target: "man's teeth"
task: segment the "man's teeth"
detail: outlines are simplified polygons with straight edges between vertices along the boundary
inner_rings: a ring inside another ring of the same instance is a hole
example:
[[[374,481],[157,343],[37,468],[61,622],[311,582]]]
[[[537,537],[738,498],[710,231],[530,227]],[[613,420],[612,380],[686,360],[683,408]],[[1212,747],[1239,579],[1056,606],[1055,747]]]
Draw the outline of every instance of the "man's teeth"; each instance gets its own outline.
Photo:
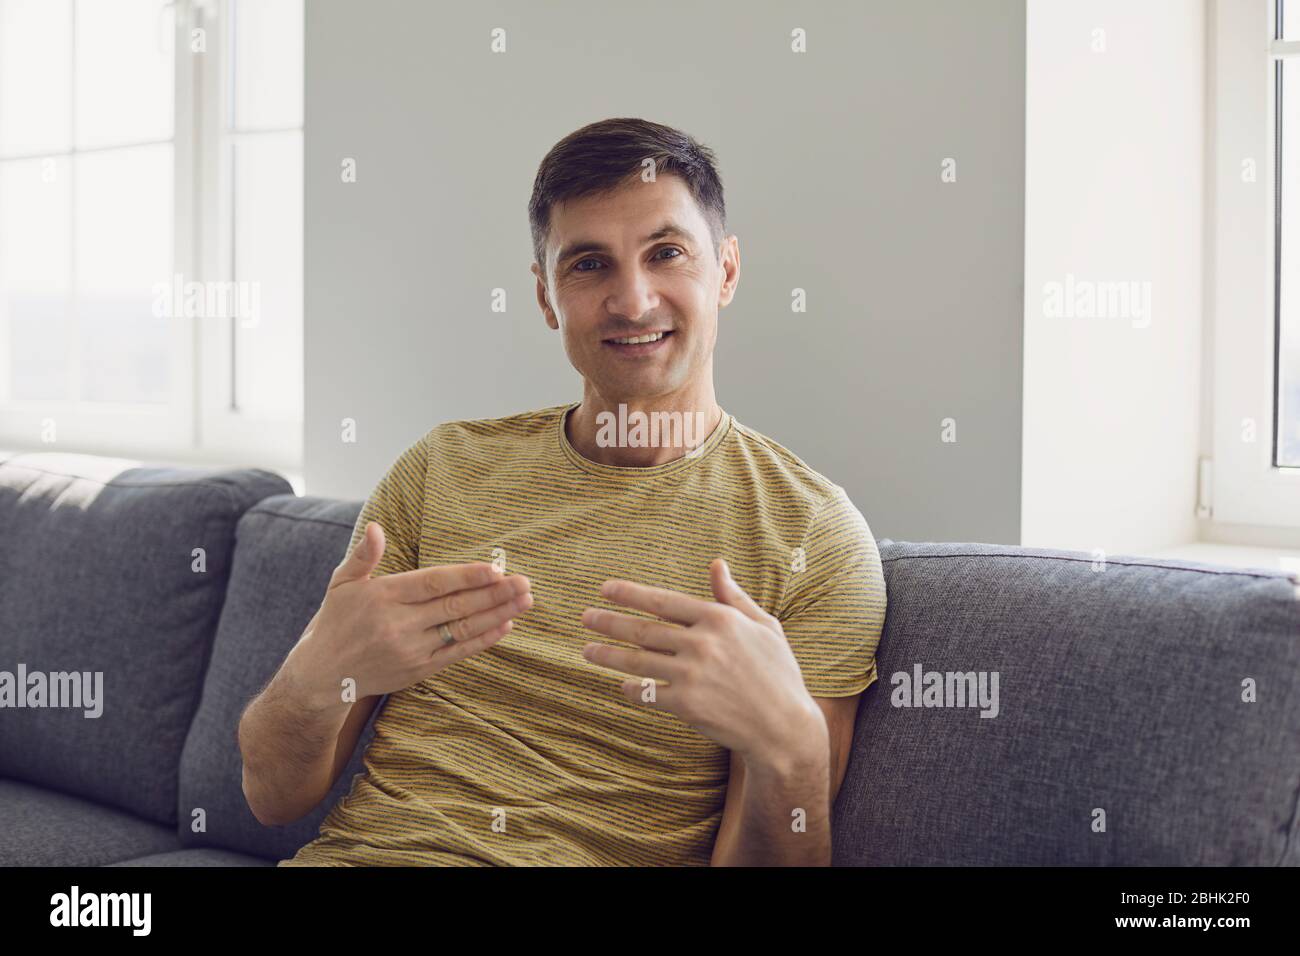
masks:
[[[659,332],[636,337],[612,339],[617,344],[639,344],[655,342],[664,337],[665,332]]]

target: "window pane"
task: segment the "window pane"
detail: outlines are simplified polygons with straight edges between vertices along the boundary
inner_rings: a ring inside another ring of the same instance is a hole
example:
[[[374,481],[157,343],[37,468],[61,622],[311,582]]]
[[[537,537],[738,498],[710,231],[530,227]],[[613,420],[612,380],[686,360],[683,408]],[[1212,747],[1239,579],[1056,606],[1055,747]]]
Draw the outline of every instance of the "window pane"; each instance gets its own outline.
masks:
[[[1300,467],[1300,61],[1290,61],[1283,64],[1281,176],[1282,232],[1278,263],[1280,282],[1279,317],[1280,321],[1278,402],[1279,412],[1277,447],[1279,465]]]
[[[1293,0],[1283,0],[1283,21],[1282,40],[1300,40],[1300,6]]]
[[[71,143],[71,55],[72,25],[70,0],[0,0],[0,155],[19,155],[66,150]]]
[[[171,7],[162,0],[79,0],[76,9],[76,144],[83,148],[108,144],[167,139],[173,135],[173,48]]]
[[[92,153],[74,159],[76,188],[76,305],[83,360],[81,398],[93,401],[161,402],[168,400],[170,323],[185,318],[154,315],[155,298],[160,298],[163,313],[174,312],[172,296],[155,296],[155,286],[172,287],[173,245],[172,146],[160,145]]]
[[[235,39],[233,48],[234,84],[235,92],[232,116],[226,121],[236,129],[273,128],[303,125],[303,0],[231,0],[232,31]]]
[[[19,400],[56,400],[70,398],[69,307],[70,271],[70,171],[66,157],[0,163],[0,282],[0,334],[8,333],[10,367],[0,373],[9,376],[12,398]]]
[[[302,414],[302,305],[303,223],[302,134],[296,131],[240,137],[234,141],[235,195],[235,280],[252,284],[242,288],[257,307],[256,323],[246,318],[237,322],[237,400],[242,410],[279,416]]]

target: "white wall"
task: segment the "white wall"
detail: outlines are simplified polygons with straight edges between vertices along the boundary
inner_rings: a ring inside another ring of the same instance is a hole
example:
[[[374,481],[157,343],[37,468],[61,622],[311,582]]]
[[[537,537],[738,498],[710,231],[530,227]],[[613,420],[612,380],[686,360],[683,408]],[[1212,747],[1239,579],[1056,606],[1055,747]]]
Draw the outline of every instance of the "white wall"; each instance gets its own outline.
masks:
[[[722,314],[715,366],[719,402],[743,422],[781,442],[846,489],[879,537],[1016,542],[1020,535],[1021,328],[1023,307],[1024,0],[876,0],[803,6],[768,0],[666,0],[655,5],[511,2],[452,4],[312,0],[306,6],[305,474],[308,493],[363,498],[396,454],[441,420],[497,416],[577,399],[580,383],[534,302],[526,205],[538,162],[554,142],[585,123],[611,116],[641,116],[683,128],[717,150],[743,269],[736,299]],[[507,29],[507,54],[488,51],[492,28]],[[807,290],[809,313],[791,314],[791,289]],[[357,159],[358,182],[340,183],[340,160]],[[508,313],[490,312],[491,289],[507,290]],[[958,442],[941,443],[941,420],[956,418]],[[790,33],[807,30],[808,53],[790,52]],[[943,158],[957,160],[957,182],[940,181]],[[339,440],[344,417],[357,422],[356,444]]]
[[[1029,0],[1027,10],[1025,275],[1022,544],[1120,552],[1145,552],[1195,539],[1195,500],[1201,412],[1206,18],[1203,0]],[[1045,283],[1067,281],[1067,273],[1079,280],[1150,282],[1150,316],[1082,317],[1045,316]],[[1093,49],[1104,38],[1104,53]]]

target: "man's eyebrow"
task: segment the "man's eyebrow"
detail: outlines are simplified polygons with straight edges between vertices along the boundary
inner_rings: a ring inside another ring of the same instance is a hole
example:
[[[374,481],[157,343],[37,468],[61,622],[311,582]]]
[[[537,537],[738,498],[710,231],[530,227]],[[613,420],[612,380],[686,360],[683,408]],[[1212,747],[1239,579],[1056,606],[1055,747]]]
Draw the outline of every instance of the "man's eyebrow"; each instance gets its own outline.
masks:
[[[556,260],[557,264],[579,255],[593,252],[600,253],[606,253],[610,250],[605,244],[591,240],[579,240],[565,246],[560,250]],[[677,237],[689,240],[693,239],[691,232],[682,226],[672,221],[667,221],[653,232],[642,238],[641,243],[645,244],[669,237]]]

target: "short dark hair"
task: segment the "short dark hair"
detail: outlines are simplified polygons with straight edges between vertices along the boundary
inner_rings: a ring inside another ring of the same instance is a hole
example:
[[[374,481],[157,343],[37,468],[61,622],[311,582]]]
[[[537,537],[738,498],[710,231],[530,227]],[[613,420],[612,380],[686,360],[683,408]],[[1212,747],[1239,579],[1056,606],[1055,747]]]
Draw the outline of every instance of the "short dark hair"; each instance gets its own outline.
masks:
[[[719,253],[726,229],[725,200],[714,153],[687,134],[668,126],[637,118],[610,118],[584,126],[563,138],[550,149],[539,166],[528,207],[535,260],[544,270],[551,209],[557,202],[610,190],[641,174],[646,158],[654,161],[657,176],[666,172],[682,177],[710,227],[715,253]]]

